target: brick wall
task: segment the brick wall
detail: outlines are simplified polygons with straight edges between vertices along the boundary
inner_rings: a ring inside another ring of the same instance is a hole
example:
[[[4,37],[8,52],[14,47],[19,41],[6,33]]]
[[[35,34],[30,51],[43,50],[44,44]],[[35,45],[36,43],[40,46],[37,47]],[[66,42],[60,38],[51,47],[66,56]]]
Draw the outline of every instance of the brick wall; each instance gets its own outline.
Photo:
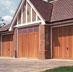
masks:
[[[50,31],[51,33],[50,29],[51,31],[50,26],[46,25],[45,28],[45,48],[46,52],[45,53],[45,57],[46,59],[50,59],[51,57],[51,51],[50,44],[51,46],[50,42],[50,38],[51,40],[50,35],[51,34]]]
[[[45,26],[44,25],[40,25],[39,28],[39,59],[45,59]]]
[[[39,38],[40,36],[39,41],[39,59],[47,59],[51,58],[51,54],[50,43],[50,27],[46,25],[47,26],[43,25],[40,25],[39,28]]]

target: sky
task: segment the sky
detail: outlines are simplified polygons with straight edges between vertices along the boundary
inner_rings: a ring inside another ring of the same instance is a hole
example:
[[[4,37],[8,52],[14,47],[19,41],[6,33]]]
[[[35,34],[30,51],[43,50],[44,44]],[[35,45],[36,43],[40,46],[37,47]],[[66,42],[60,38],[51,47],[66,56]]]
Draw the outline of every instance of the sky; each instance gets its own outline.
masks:
[[[20,2],[20,0],[0,0],[0,17],[2,17],[2,19],[6,20],[4,21],[6,24],[10,23],[12,19],[17,8]],[[0,22],[1,22],[1,21],[0,20]]]

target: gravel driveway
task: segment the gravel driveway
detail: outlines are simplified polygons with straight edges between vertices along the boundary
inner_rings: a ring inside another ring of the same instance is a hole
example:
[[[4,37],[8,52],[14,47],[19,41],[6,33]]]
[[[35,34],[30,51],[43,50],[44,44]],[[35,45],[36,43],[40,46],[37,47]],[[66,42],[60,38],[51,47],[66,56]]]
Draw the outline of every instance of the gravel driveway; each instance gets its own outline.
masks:
[[[0,72],[39,72],[44,70],[53,68],[61,66],[72,66],[73,65],[73,61],[71,60],[53,60],[55,59],[49,60],[50,59],[44,60],[38,60],[24,59],[14,59],[4,58],[0,58]]]

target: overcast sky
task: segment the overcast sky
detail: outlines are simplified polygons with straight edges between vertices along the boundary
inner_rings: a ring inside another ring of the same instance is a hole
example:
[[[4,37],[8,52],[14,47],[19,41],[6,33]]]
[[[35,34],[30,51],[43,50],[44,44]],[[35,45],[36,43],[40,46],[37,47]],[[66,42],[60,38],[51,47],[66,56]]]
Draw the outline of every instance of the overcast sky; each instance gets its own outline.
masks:
[[[11,20],[18,6],[20,2],[20,0],[0,0],[0,17],[2,17],[5,21],[6,23],[10,23]]]

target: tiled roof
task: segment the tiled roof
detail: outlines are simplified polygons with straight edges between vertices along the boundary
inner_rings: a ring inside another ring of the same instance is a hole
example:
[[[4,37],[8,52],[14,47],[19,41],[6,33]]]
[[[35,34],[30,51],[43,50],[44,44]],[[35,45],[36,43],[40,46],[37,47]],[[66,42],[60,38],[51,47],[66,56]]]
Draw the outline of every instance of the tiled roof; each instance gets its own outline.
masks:
[[[44,21],[47,21],[47,22],[55,22],[55,21],[66,20],[66,19],[70,19],[73,18],[73,0],[58,0],[50,3],[49,2],[46,2],[42,0],[29,0],[33,5],[35,8],[44,20]],[[9,27],[10,27],[10,24],[9,25],[7,25],[4,27],[3,28],[0,28],[0,31],[5,31],[5,30],[8,30]],[[15,16],[21,4],[22,3],[22,5],[25,3],[25,0],[24,0],[24,2],[21,0],[21,3],[19,5],[17,10],[14,16],[13,19],[15,18]],[[23,2],[23,3],[22,2]],[[22,7],[22,6],[21,6]],[[16,17],[17,17],[17,16]],[[13,20],[12,20],[13,21]],[[12,23],[12,22],[11,23]]]
[[[53,5],[51,3],[43,1],[44,0],[30,0],[30,1],[34,6],[35,8],[40,14],[45,21],[49,21],[51,16],[52,9]]]
[[[73,18],[73,0],[58,0],[52,3],[53,5],[53,9],[52,13],[51,22],[56,21],[64,20],[68,19]]]
[[[9,29],[10,25],[11,24],[9,24],[5,26],[1,28],[0,27],[0,31],[5,31]]]

